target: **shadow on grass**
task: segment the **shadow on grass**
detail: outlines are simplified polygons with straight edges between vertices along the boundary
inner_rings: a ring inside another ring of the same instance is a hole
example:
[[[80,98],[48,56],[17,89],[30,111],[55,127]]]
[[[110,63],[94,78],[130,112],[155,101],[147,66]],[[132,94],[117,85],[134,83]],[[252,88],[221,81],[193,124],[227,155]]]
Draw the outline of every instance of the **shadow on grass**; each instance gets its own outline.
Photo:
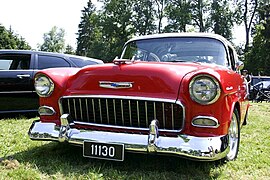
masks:
[[[34,118],[38,116],[38,113],[36,112],[28,112],[24,113],[6,113],[0,114],[0,120],[13,119],[27,119]]]
[[[216,162],[197,162],[184,159],[177,157],[153,155],[125,153],[125,160],[121,162],[84,158],[82,155],[82,148],[63,143],[52,142],[42,146],[33,148],[26,151],[15,154],[12,157],[20,162],[20,163],[29,164],[33,167],[35,167],[41,172],[48,175],[53,175],[57,173],[61,173],[65,176],[70,177],[87,176],[92,173],[103,176],[106,180],[107,177],[113,179],[212,179],[218,177],[218,174],[211,173],[211,169],[216,167]]]

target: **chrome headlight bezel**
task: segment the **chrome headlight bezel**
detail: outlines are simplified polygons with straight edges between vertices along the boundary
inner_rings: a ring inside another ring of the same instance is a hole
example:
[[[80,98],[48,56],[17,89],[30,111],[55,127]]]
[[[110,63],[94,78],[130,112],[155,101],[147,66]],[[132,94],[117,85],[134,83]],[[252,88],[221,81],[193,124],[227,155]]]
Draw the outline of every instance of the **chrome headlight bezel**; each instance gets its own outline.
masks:
[[[37,94],[41,97],[49,97],[52,93],[54,89],[54,84],[52,80],[50,78],[43,74],[40,74],[35,77],[34,86]]]
[[[202,75],[198,75],[194,77],[193,78],[189,84],[189,93],[192,100],[198,103],[203,105],[207,105],[215,103],[218,99],[220,97],[221,91],[220,85],[218,81],[213,77],[209,75],[203,74]]]

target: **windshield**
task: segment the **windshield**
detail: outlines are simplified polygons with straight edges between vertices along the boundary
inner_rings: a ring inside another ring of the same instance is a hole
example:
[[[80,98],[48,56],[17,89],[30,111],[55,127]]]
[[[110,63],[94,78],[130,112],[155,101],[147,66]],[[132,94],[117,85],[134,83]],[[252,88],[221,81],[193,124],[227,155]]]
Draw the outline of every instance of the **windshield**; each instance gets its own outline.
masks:
[[[174,37],[172,38],[167,38],[147,39],[143,40],[133,41],[127,44],[124,49],[122,56],[123,59],[139,60],[144,61],[150,61],[173,62],[184,62],[182,61],[194,62],[211,63],[225,66],[229,65],[226,56],[226,51],[224,45],[219,41],[214,39],[208,38],[190,38],[182,37],[180,38]]]

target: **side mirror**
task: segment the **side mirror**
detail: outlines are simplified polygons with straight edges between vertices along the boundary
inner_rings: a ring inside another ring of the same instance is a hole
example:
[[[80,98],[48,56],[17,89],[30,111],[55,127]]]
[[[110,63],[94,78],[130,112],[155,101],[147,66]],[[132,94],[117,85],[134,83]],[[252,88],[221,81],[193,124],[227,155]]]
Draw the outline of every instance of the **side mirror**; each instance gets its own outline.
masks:
[[[241,71],[244,67],[244,63],[243,62],[239,60],[239,61],[236,62],[236,69],[237,71]]]

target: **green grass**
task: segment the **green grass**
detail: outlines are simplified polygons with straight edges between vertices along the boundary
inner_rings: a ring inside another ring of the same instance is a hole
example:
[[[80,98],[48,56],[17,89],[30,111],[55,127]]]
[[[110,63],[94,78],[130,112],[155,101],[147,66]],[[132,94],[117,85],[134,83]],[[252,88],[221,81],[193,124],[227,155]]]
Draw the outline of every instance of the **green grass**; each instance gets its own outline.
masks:
[[[82,157],[82,148],[54,142],[33,141],[29,139],[27,133],[33,119],[29,120],[25,118],[0,120],[0,179],[97,179],[192,179],[253,179],[270,179],[270,103],[252,103],[250,108],[248,125],[242,127],[240,149],[237,160],[225,163],[219,162],[197,162],[175,157],[134,154],[126,153],[125,162],[117,162],[93,159],[90,159]]]

